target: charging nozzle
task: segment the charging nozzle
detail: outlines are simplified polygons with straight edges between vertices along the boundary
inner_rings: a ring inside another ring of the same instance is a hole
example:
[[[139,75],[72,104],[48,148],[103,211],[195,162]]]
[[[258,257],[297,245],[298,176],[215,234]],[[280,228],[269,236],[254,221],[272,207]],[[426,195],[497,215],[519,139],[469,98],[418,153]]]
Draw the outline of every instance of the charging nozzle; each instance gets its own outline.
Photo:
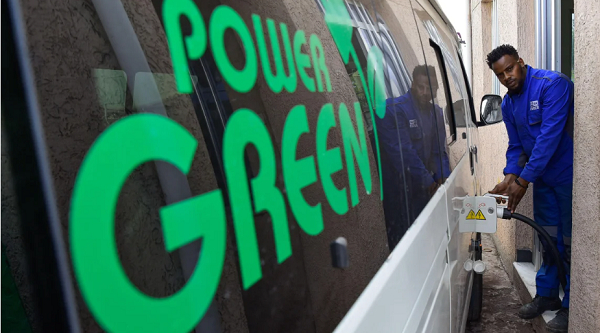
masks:
[[[483,195],[485,196],[503,200],[506,201],[507,201],[509,197],[505,195],[495,194],[487,193]]]
[[[505,219],[511,219],[512,215],[512,214],[508,208],[507,207],[497,206],[496,210],[496,214],[498,218]]]

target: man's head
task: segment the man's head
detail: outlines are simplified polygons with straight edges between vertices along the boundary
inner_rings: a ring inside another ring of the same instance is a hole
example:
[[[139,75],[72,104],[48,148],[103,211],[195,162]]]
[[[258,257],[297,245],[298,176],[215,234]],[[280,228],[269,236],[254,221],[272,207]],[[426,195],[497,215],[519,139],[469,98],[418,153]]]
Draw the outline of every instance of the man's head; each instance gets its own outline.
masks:
[[[429,103],[432,103],[432,99],[436,97],[438,88],[438,84],[436,76],[434,67],[432,66],[420,65],[415,67],[412,74],[413,78],[411,89],[412,94],[415,99],[420,106],[425,106]],[[431,76],[431,90],[430,88],[429,83],[428,71]],[[433,92],[433,97],[432,94],[432,90]]]
[[[501,83],[508,88],[509,92],[519,92],[524,84],[526,76],[526,67],[523,60],[519,56],[517,50],[509,44],[503,44],[491,51],[487,56],[486,60],[489,67],[495,74]]]

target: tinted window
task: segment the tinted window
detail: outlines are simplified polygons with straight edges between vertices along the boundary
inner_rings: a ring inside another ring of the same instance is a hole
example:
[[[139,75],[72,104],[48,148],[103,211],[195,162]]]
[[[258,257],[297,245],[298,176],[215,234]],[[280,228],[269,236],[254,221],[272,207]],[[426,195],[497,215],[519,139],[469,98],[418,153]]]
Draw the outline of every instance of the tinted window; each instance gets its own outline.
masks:
[[[446,60],[448,47],[441,39],[439,30],[435,25],[431,17],[418,3],[413,2],[415,9],[415,17],[417,17],[419,30],[428,63],[432,64],[435,71],[435,75],[439,88],[439,92],[436,96],[438,99],[438,105],[443,112],[444,132],[440,131],[444,139],[440,140],[444,151],[442,155],[442,171],[445,179],[449,176],[451,172],[462,158],[466,150],[467,143],[463,136],[466,136],[464,102],[453,81],[449,81],[448,77],[454,75],[446,64]]]
[[[373,124],[368,110],[366,80],[344,63],[317,3],[268,1],[257,5],[239,1],[227,7],[216,1],[157,1],[97,3],[70,1],[54,4],[22,1],[23,13],[57,201],[77,287],[79,317],[84,332],[145,330],[166,331],[206,329],[217,331],[284,332],[332,332],[389,254],[387,224],[381,204],[377,155],[371,142]],[[390,95],[402,93],[402,61],[387,56],[398,63],[387,71],[395,86],[385,86]],[[350,265],[332,261],[331,244],[344,237]],[[156,300],[154,313],[140,307],[147,300]],[[366,53],[359,52],[358,67],[367,67]],[[354,34],[353,47],[362,47],[363,37]],[[373,27],[374,21],[362,12],[362,23]],[[125,172],[122,185],[113,181],[117,172]],[[391,37],[382,48],[397,49]],[[19,220],[15,217],[3,222],[14,226]],[[23,272],[14,270],[15,280],[22,279]],[[374,30],[364,29],[365,36],[376,36]]]
[[[387,96],[385,117],[377,119],[377,132],[380,146],[384,184],[384,207],[390,235],[390,244],[394,245],[404,232],[420,214],[444,179],[444,172],[449,169],[447,155],[443,141],[445,135],[442,109],[446,106],[445,97],[438,94],[439,85],[435,68],[427,63],[423,52],[418,29],[414,24],[410,2],[397,2],[375,1],[374,4],[380,45],[385,56],[388,73],[399,73],[395,75],[386,75]],[[408,206],[406,210],[397,203],[405,201]]]
[[[410,3],[406,1],[375,1],[357,4],[357,8],[364,8],[372,28],[372,42],[367,41],[365,44],[378,46],[381,51],[385,69],[386,101],[386,109],[384,117],[376,117],[377,141],[380,147],[384,198],[384,208],[390,246],[395,246],[426,205],[443,179],[443,148],[439,141],[441,126],[441,109],[433,107],[430,77],[413,17]],[[358,30],[363,40],[369,40],[359,25]]]
[[[466,151],[467,147],[465,138],[467,129],[467,116],[470,115],[467,88],[462,71],[458,54],[456,50],[456,37],[448,34],[447,30],[441,29],[439,19],[435,20],[424,12],[419,15],[426,30],[432,41],[439,45],[443,59],[443,66],[445,67],[448,80],[452,103],[452,110],[456,125],[457,143],[449,147],[451,168],[454,169]]]
[[[50,3],[27,0],[21,2],[58,210],[77,288],[78,312],[83,332],[136,331],[332,332],[451,171],[447,145],[456,142],[455,123],[449,121],[455,98],[442,73],[452,67],[437,58],[429,43],[428,25],[416,25],[410,0],[262,2],[233,1],[225,5],[216,0],[130,0],[101,2],[69,1]],[[7,194],[3,173],[3,239],[7,239],[7,256],[15,281],[25,280],[21,257],[10,252],[17,247],[18,216],[10,213],[14,204]],[[36,327],[36,316],[29,311],[31,302],[27,289],[18,284],[31,327]]]

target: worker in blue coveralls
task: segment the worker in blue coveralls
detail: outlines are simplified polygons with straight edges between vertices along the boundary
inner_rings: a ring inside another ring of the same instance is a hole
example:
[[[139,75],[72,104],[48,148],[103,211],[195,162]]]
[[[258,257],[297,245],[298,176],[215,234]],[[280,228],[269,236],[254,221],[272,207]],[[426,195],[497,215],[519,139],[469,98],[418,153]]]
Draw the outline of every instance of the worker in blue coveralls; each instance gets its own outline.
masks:
[[[449,160],[445,145],[445,130],[442,109],[434,103],[438,88],[437,79],[435,75],[435,69],[431,66],[420,65],[414,68],[412,75],[413,79],[410,90],[404,95],[394,98],[389,98],[386,102],[386,112],[383,119],[377,119],[377,129],[380,143],[383,148],[382,155],[382,171],[384,183],[384,212],[388,221],[388,217],[403,218],[409,223],[404,223],[394,242],[390,241],[391,248],[400,239],[401,235],[416,218],[440,185],[450,175]],[[406,195],[409,199],[409,212],[406,211],[406,206],[402,204]]]
[[[549,310],[559,310],[556,315],[547,325],[549,332],[567,332],[569,308],[569,283],[567,284],[562,302],[559,297],[559,282],[557,265],[563,264],[568,273],[570,268],[572,217],[573,147],[574,86],[571,80],[561,73],[533,68],[525,64],[511,45],[501,45],[487,55],[487,63],[502,84],[508,89],[508,93],[504,96],[501,108],[509,139],[506,168],[504,169],[505,179],[489,193],[508,195],[508,209],[513,213],[532,182],[533,184],[534,220],[548,232],[556,244],[562,256],[562,263],[556,263],[550,253],[544,253],[542,266],[536,276],[537,294],[531,303],[523,305],[519,312],[520,317],[526,319],[534,318]]]

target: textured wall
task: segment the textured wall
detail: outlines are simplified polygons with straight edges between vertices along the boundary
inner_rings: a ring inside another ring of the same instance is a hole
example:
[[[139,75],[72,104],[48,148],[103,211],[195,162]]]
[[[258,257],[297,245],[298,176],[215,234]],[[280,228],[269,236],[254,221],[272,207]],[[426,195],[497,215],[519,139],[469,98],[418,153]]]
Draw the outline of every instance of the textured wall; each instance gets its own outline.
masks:
[[[520,56],[526,63],[535,67],[535,51],[534,47],[535,33],[535,13],[533,0],[498,0],[498,15],[499,44],[507,43],[513,45],[518,51]],[[516,249],[522,247],[532,248],[531,243],[533,235],[530,227],[514,220],[508,221],[503,220],[498,222],[500,232],[496,234],[495,240],[505,267],[510,267],[516,256]],[[518,213],[533,217],[532,190],[529,190],[518,207]],[[494,128],[495,133],[490,133],[490,136],[508,139],[505,128],[503,125]],[[500,96],[506,95],[507,89],[500,85]],[[508,141],[504,141],[502,151],[503,155]],[[507,269],[512,278],[513,269]],[[505,162],[503,158],[501,168],[504,167]],[[488,180],[493,178],[488,176]]]
[[[575,0],[575,122],[574,145],[574,176],[572,274],[570,326],[568,331],[576,333],[600,332],[600,192],[600,129],[598,123],[598,112],[600,84],[599,78],[600,56],[600,47],[597,42],[600,29],[600,0]]]
[[[523,1],[517,1],[517,35],[516,46],[520,55],[525,61],[525,63],[536,68],[535,57],[535,0],[529,0]],[[517,249],[533,249],[533,229],[523,223],[512,220],[517,224],[515,230],[515,245]],[[533,216],[533,203],[532,192],[530,189],[520,204],[519,212],[529,216]]]
[[[514,46],[527,64],[533,65],[535,55],[534,50],[535,16],[533,0],[520,1],[514,0],[498,0],[498,18],[499,40],[500,44],[508,43]],[[492,2],[479,0],[471,2],[473,71],[473,97],[477,113],[482,96],[492,92],[492,72],[485,61],[486,56],[492,49]],[[484,192],[491,190],[496,184],[504,178],[502,171],[506,162],[504,156],[508,142],[505,126],[500,124],[479,128],[479,143],[481,179],[481,187]],[[532,248],[532,233],[530,228],[514,221],[498,220],[498,230],[493,237],[505,266],[510,266],[516,257],[516,248]],[[519,206],[518,211],[525,215],[532,216],[532,191],[528,191]],[[500,95],[504,96],[507,89],[501,86]],[[512,276],[512,269],[508,269],[508,274]]]

